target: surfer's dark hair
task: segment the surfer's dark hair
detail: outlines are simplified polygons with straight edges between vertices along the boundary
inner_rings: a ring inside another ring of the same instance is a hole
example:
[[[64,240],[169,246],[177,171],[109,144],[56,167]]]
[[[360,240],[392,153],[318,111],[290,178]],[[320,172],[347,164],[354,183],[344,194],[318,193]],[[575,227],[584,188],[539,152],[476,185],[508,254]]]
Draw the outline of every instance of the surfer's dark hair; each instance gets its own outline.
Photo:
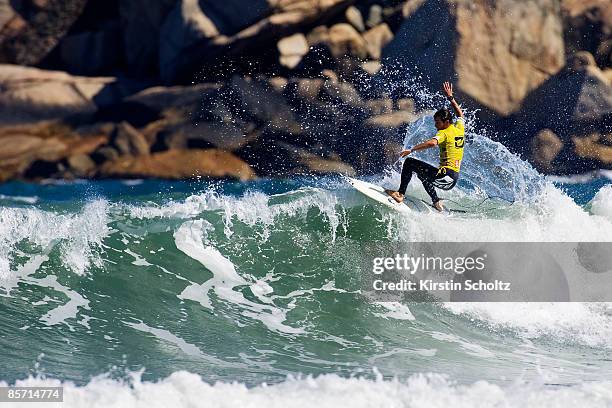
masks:
[[[436,118],[444,122],[447,121],[452,121],[452,115],[448,109],[444,108],[441,108],[443,109],[439,109],[434,115],[434,118]]]

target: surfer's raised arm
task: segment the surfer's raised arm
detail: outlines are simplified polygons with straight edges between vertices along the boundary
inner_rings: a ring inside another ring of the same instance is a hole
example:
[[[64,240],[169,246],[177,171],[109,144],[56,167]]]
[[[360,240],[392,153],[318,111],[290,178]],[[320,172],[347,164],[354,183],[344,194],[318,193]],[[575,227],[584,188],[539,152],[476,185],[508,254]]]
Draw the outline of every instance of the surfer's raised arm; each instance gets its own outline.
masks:
[[[443,83],[443,91],[448,100],[450,101],[454,111],[457,117],[462,118],[464,117],[463,113],[459,105],[455,99],[454,100],[453,92],[453,88],[451,83],[447,81]]]

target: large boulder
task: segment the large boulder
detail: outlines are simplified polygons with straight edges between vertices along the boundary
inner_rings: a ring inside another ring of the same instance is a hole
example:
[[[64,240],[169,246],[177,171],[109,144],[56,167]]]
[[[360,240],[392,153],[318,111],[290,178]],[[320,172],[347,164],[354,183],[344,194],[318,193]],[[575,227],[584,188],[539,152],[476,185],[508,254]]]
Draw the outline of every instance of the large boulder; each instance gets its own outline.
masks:
[[[345,23],[338,23],[329,27],[322,25],[316,27],[308,33],[307,40],[310,46],[310,52],[304,59],[304,68],[308,69],[317,73],[327,68],[335,69],[341,74],[347,74],[352,75],[352,71],[358,66],[351,61],[354,60],[365,60],[368,56],[368,45],[362,36],[352,25]]]
[[[134,156],[147,155],[150,153],[150,148],[148,143],[142,133],[126,122],[121,122],[117,127],[113,139],[113,144],[122,155],[130,155]]]
[[[254,168],[259,176],[274,177],[284,177],[297,174],[322,174],[339,173],[349,175],[354,175],[355,171],[352,166],[346,163],[332,150],[321,145],[310,148],[293,144],[279,140],[260,140],[238,151],[239,155]]]
[[[0,66],[0,123],[21,123],[39,120],[61,117],[76,113],[95,113],[96,107],[93,98],[107,86],[114,82],[114,78],[78,78],[59,71],[47,71],[10,65]]]
[[[58,64],[64,70],[76,75],[85,75],[89,76],[102,75],[115,71],[117,67],[123,65],[122,44],[122,29],[118,21],[110,21],[103,24],[95,30],[81,32],[70,34],[63,38],[58,45],[56,58],[59,59]]]
[[[0,151],[0,182],[2,182],[22,176],[32,163],[38,160],[53,162],[58,160],[65,156],[68,146],[60,140],[56,138],[43,139],[38,137],[25,134],[14,134],[0,137],[1,146]]]
[[[120,0],[119,9],[123,32],[123,40],[126,62],[130,71],[136,74],[149,74],[158,72],[158,65],[161,27],[167,16],[176,4],[178,0]]]
[[[42,61],[68,31],[71,26],[81,14],[88,0],[47,0],[43,1],[29,0],[16,1],[0,0],[0,63],[8,63],[26,65],[34,65]]]
[[[277,47],[280,55],[280,64],[290,69],[295,68],[300,62],[303,56],[307,54],[309,50],[309,45],[304,35],[300,33],[295,34],[284,38],[277,43]]]
[[[346,9],[345,13],[345,17],[348,22],[359,31],[362,32],[366,29],[362,14],[358,8],[353,6],[351,6]]]
[[[339,23],[330,27],[325,37],[323,42],[329,49],[335,58],[340,58],[344,56],[354,56],[360,59],[365,59],[368,55],[368,49],[365,41],[358,31],[350,25],[345,23]]]
[[[73,163],[81,169],[88,167],[87,160],[82,157],[93,152],[109,140],[105,135],[93,133],[85,135],[80,135],[73,132],[64,125],[53,122],[42,122],[34,125],[25,125],[6,127],[0,127],[0,181],[23,177],[32,178],[53,176],[60,171],[62,161],[71,157]]]
[[[585,137],[576,137],[572,138],[575,148],[575,154],[584,160],[596,161],[596,165],[591,167],[600,168],[605,168],[609,169],[612,168],[612,146],[602,143],[601,135],[597,134],[593,134]]]
[[[516,117],[517,127],[517,133],[522,136],[534,134],[541,129],[548,128],[561,137],[565,141],[572,135],[578,135],[590,132],[594,128],[600,128],[612,115],[612,86],[604,75],[595,64],[592,56],[586,52],[581,52],[570,58],[566,67],[556,75],[552,77],[531,93],[526,99],[520,111]]]
[[[563,148],[564,144],[558,136],[549,129],[543,129],[531,140],[531,162],[541,171],[549,172],[553,170],[553,162]]]
[[[257,138],[259,134],[254,128],[254,124],[249,132],[230,124],[217,121],[215,122],[203,122],[195,124],[186,122],[164,127],[160,135],[163,140],[164,145],[169,149],[202,148],[209,148],[214,147],[229,151],[233,151],[242,147],[248,142]]]
[[[96,166],[95,162],[91,159],[89,155],[81,154],[77,154],[71,156],[67,158],[67,163],[68,167],[73,174],[78,177],[88,177],[94,174]]]
[[[63,72],[42,70],[33,68],[10,65],[0,65],[0,124],[12,124],[33,122],[43,120],[59,118],[77,114],[92,114],[100,107],[117,103],[124,97],[138,90],[141,84],[120,81],[112,77],[84,77],[72,76]]]
[[[378,61],[381,57],[383,48],[393,39],[393,34],[387,24],[383,23],[383,24],[376,26],[364,33],[363,35],[370,58]]]
[[[201,176],[217,178],[233,178],[245,181],[257,177],[249,165],[229,152],[216,149],[200,149],[184,150],[176,149],[145,156],[126,156],[114,161],[104,163],[99,170],[100,177],[125,178],[141,178],[186,179]]]
[[[276,151],[283,150],[288,157],[288,163],[292,164],[292,168],[275,175],[306,174],[314,175],[331,174],[343,174],[351,176],[355,176],[355,171],[353,167],[342,161],[338,155],[333,153],[325,155],[318,154],[310,150],[282,142],[277,142],[277,147]]]
[[[120,104],[110,107],[99,114],[101,120],[118,122],[124,121],[141,128],[144,137],[149,143],[153,151],[171,149],[204,148],[216,147],[230,151],[241,147],[250,138],[256,136],[254,120],[261,124],[265,123],[274,124],[273,116],[283,121],[283,112],[289,112],[287,107],[279,108],[282,97],[269,93],[251,80],[236,78],[226,84],[207,83],[190,86],[162,87],[151,88],[126,98]]]
[[[398,68],[397,72],[404,76],[409,68],[421,74],[425,80],[429,79],[430,88],[438,90],[442,81],[456,79],[456,91],[460,96],[469,98],[496,115],[508,116],[519,108],[525,96],[562,68],[564,63],[564,48],[560,8],[558,0],[515,1],[511,0],[488,1],[458,0],[431,0],[423,3],[403,22],[394,39],[383,51],[383,61]]]
[[[606,78],[607,79],[609,84],[612,85],[612,69],[608,69],[603,72],[603,73]]]
[[[164,21],[160,35],[160,70],[162,79],[168,82],[179,80],[190,81],[194,73],[204,66],[214,66],[223,58],[231,58],[268,47],[272,48],[279,39],[293,33],[319,19],[328,17],[339,13],[346,9],[354,0],[252,0],[246,8],[243,0],[228,0],[221,3],[214,0],[180,0]]]
[[[246,123],[252,121],[259,124],[264,124],[268,127],[280,132],[286,132],[296,135],[302,132],[301,126],[296,120],[294,113],[290,106],[283,96],[277,93],[270,87],[266,81],[234,76],[228,84],[220,92],[225,105],[233,112],[233,116],[239,118]]]
[[[214,100],[222,84],[210,83],[205,83],[189,86],[180,86],[166,87],[160,86],[148,88],[125,98],[120,105],[116,107],[116,112],[118,118],[120,113],[128,111],[128,115],[121,120],[128,120],[129,116],[134,114],[134,111],[139,110],[146,116],[146,111],[149,115],[167,117],[179,115],[187,116],[201,110],[203,106],[208,106],[209,101]],[[144,121],[148,117],[142,117]]]
[[[595,55],[598,65],[603,68],[608,67],[612,67],[612,3],[608,0],[562,0],[561,5],[565,23],[565,31],[566,47],[569,53],[580,51],[588,51]]]

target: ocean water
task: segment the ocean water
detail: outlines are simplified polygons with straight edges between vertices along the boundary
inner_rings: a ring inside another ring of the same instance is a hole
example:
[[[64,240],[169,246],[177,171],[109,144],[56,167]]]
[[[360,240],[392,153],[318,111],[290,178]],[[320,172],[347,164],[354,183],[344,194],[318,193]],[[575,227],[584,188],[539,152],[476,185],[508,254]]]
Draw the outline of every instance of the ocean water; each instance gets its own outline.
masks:
[[[472,133],[458,187],[441,195],[466,212],[447,215],[428,213],[399,214],[379,207],[354,191],[340,176],[263,180],[248,183],[199,181],[169,182],[152,180],[48,182],[40,184],[6,183],[0,189],[0,385],[64,385],[66,402],[47,406],[237,407],[336,406],[346,403],[356,407],[612,406],[612,303],[373,303],[361,294],[358,250],[364,242],[427,241],[610,241],[612,237],[612,185],[605,172],[587,178],[549,179],[484,135]],[[431,131],[431,119],[424,118],[407,129],[406,145]],[[392,187],[400,181],[396,166],[368,180]],[[416,197],[426,199],[418,180],[408,190]],[[435,157],[423,153],[422,158],[434,162]]]

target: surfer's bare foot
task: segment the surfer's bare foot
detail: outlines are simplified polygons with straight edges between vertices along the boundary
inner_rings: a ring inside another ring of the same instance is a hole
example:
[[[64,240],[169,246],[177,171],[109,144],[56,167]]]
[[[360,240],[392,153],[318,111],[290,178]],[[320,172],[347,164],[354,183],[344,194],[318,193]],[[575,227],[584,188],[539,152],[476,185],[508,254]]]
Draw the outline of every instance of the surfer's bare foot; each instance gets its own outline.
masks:
[[[440,200],[435,203],[433,203],[433,207],[440,212],[443,212],[444,208],[442,205],[441,200]]]
[[[387,190],[384,191],[393,198],[396,202],[401,203],[403,202],[404,198],[404,196],[397,191],[387,189]]]

